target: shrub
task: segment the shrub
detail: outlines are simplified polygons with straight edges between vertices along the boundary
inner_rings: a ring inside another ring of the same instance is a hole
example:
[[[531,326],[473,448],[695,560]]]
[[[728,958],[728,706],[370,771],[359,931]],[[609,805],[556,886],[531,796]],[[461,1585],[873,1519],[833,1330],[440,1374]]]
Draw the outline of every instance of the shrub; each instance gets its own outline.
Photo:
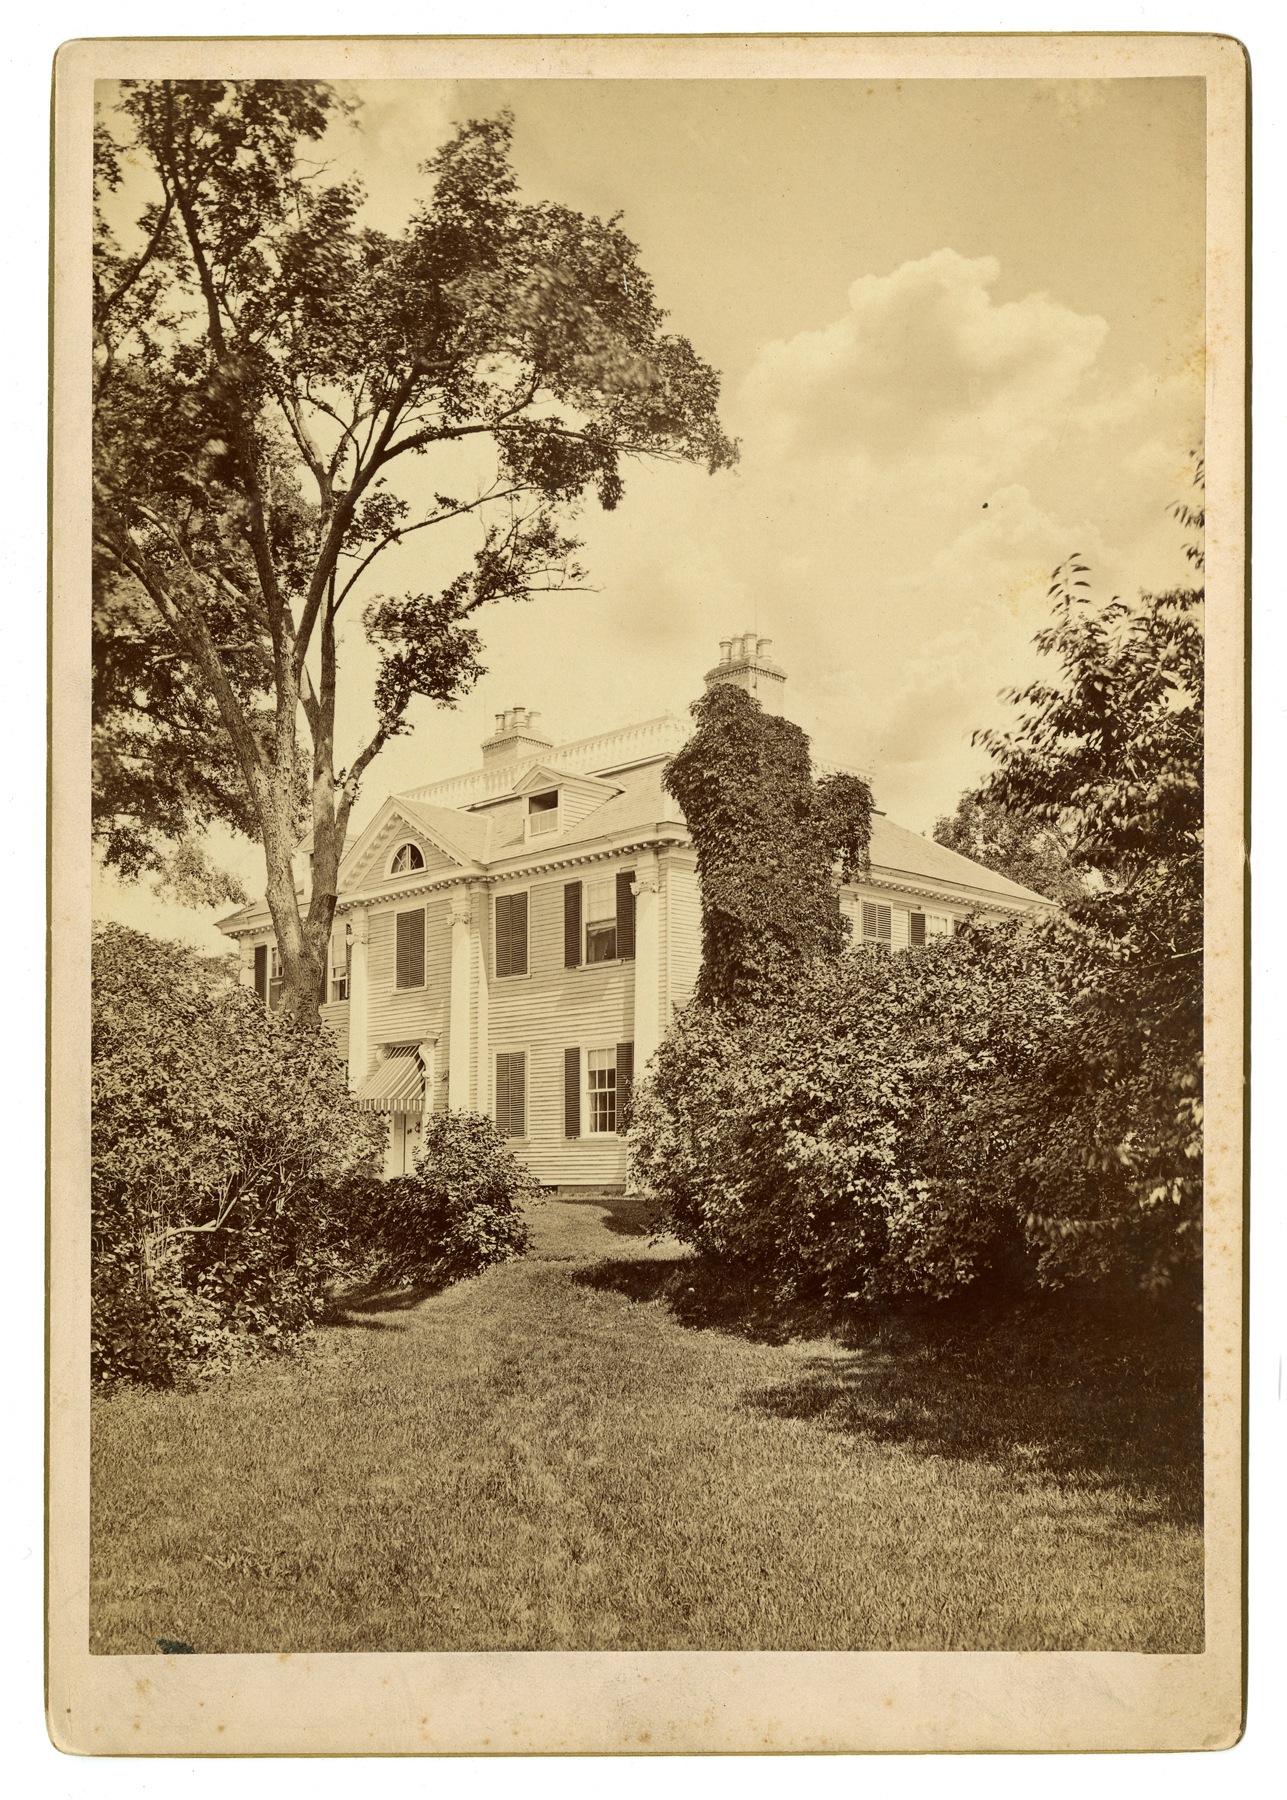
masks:
[[[94,1379],[169,1385],[244,1355],[285,1347],[319,1316],[336,1269],[346,1184],[376,1172],[385,1139],[385,1121],[358,1108],[348,1092],[344,1063],[329,1032],[306,1033],[278,1015],[268,1015],[255,995],[187,950],[114,924],[95,933],[92,960],[92,1350]]]
[[[492,1120],[482,1114],[461,1111],[434,1115],[427,1121],[414,1173],[385,1181],[367,1180],[353,1190],[346,1223],[352,1264],[367,1282],[434,1289],[523,1253],[530,1237],[520,1208],[539,1194],[539,1184],[506,1148],[505,1139]]]
[[[680,1016],[637,1095],[631,1141],[633,1174],[655,1196],[668,1229],[709,1256],[756,1269],[785,1297],[817,1295],[831,1302],[918,1294],[942,1298],[988,1271],[1025,1272],[1044,1285],[1120,1273],[1155,1282],[1197,1258],[1197,1220],[1191,1209],[1157,1203],[1156,1161],[1166,1150],[1152,1139],[1134,1089],[1148,1074],[1131,1068],[1095,1081],[1088,1076],[1097,993],[1113,981],[1113,944],[1065,921],[973,928],[916,952],[877,960],[862,954],[812,966],[772,1005],[737,1012],[692,1005]]]

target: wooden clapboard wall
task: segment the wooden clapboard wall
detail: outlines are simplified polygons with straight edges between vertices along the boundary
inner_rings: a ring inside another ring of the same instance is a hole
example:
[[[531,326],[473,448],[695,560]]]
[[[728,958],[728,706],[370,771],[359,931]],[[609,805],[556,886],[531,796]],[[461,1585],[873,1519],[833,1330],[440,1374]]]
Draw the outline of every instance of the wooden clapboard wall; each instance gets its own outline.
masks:
[[[368,1036],[373,1055],[377,1044],[417,1043],[426,1038],[437,1038],[436,1070],[440,1074],[448,1068],[450,1005],[451,949],[450,903],[446,892],[417,895],[370,914],[367,965],[368,995]],[[396,915],[419,905],[425,908],[425,984],[423,988],[400,990],[396,989]],[[433,1110],[443,1110],[446,1105],[446,1082],[435,1081]]]
[[[323,1004],[320,1013],[323,1024],[335,1035],[342,1056],[347,1057],[349,1038],[349,1003],[345,1001]]]
[[[527,1052],[527,1139],[517,1150],[539,1180],[549,1183],[615,1183],[624,1179],[626,1160],[624,1139],[615,1135],[586,1133],[584,1116],[581,1137],[569,1138],[565,1133],[564,1074],[566,1049],[615,1048],[621,1041],[633,1041],[634,962],[626,960],[567,969],[564,960],[564,891],[567,880],[582,872],[599,880],[634,866],[628,857],[535,881],[528,889],[528,974],[496,979],[492,957],[493,898],[520,891],[526,883],[499,882],[489,895],[484,937],[488,982],[488,1068],[480,1072],[479,1091],[491,1096],[494,1077],[492,1060],[497,1052]]]
[[[701,950],[701,906],[695,854],[689,850],[671,849],[662,860],[658,900],[662,911],[662,963],[660,1032],[664,1036],[676,1011],[691,997],[700,970]]]

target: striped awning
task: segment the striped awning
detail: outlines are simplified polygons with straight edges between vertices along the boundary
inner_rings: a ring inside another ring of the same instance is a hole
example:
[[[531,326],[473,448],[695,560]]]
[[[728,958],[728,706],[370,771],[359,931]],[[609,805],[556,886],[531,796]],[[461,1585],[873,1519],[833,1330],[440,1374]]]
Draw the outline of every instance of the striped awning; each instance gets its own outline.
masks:
[[[366,1079],[358,1091],[357,1102],[363,1109],[381,1112],[421,1112],[424,1108],[424,1073],[416,1048],[407,1046],[392,1048],[387,1056]]]

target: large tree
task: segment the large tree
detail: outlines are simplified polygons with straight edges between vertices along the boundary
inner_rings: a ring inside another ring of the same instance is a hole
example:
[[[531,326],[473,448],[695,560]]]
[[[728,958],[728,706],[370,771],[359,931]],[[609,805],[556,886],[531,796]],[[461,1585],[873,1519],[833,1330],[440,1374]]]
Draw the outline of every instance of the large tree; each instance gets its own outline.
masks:
[[[1069,847],[1057,825],[1041,824],[969,789],[961,794],[954,812],[937,819],[933,833],[934,841],[1051,899],[1066,905],[1083,897],[1086,884],[1070,864]]]
[[[1158,1280],[1167,1275],[1167,1257],[1196,1264],[1201,1227],[1203,1082],[1204,684],[1203,590],[1198,584],[1096,605],[1090,597],[1087,566],[1076,556],[1057,571],[1051,588],[1055,618],[1035,643],[1059,665],[1059,677],[1010,695],[1021,715],[1014,731],[978,734],[997,764],[982,797],[1062,832],[1074,867],[1094,880],[1068,910],[1079,934],[1076,1050],[1057,1071],[1084,1164],[1118,1180],[1140,1216],[1163,1228],[1154,1237],[1169,1248],[1152,1267]],[[1201,504],[1174,509],[1199,535],[1205,518]],[[1200,534],[1186,552],[1199,570],[1203,560]],[[1050,1231],[1065,1234],[1074,1220],[1055,1217]]]
[[[484,604],[581,584],[569,522],[588,493],[615,508],[630,457],[729,467],[737,455],[717,419],[718,379],[684,339],[667,332],[648,277],[619,224],[518,197],[508,115],[466,123],[422,165],[430,190],[398,237],[360,224],[361,187],[332,179],[308,153],[346,108],[317,82],[129,82],[96,136],[94,543],[104,644],[125,625],[131,648],[105,653],[95,713],[105,854],[125,873],[157,861],[161,842],[214,817],[254,831],[264,846],[268,902],[283,963],[285,1008],[315,1021],[346,827],[364,774],[386,741],[407,729],[414,697],[448,704],[482,673],[473,616]],[[429,591],[374,593],[371,566],[391,547],[474,514],[481,536],[462,568]],[[339,620],[355,605],[380,656],[371,735],[347,767],[336,760]],[[307,913],[299,908],[290,863],[303,827],[311,830],[313,885]],[[138,207],[124,204],[144,170],[154,186]]]

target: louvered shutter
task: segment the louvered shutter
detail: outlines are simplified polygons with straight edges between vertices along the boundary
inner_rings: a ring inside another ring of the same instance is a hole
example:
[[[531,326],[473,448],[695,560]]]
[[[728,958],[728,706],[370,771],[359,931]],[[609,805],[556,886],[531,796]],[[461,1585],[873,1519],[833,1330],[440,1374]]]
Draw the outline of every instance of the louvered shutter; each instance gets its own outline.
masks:
[[[582,883],[577,881],[565,885],[564,902],[565,967],[580,967],[582,960]]]
[[[510,972],[514,975],[526,975],[528,971],[528,894],[524,892],[510,897]]]
[[[519,1139],[525,1135],[525,1053],[516,1052],[509,1055],[509,1134]]]
[[[875,903],[864,900],[861,904],[862,924],[862,936],[873,939],[877,934],[877,907]]]
[[[260,1000],[266,1003],[268,991],[268,945],[257,945],[254,951],[254,980],[256,993]]]
[[[580,1119],[580,1069],[581,1053],[579,1048],[566,1048],[565,1053],[565,1136],[572,1138],[581,1136]]]
[[[912,911],[909,916],[910,930],[910,942],[913,947],[925,945],[926,939],[926,918],[923,913]]]
[[[635,958],[635,897],[631,891],[635,876],[635,870],[618,873],[616,877],[616,942],[618,959],[631,959]]]
[[[496,1083],[495,1116],[498,1129],[505,1136],[513,1135],[510,1128],[510,1058],[508,1054],[502,1053],[496,1056]]]
[[[509,976],[512,972],[511,897],[502,895],[496,899],[494,909],[495,931],[494,960],[496,978]]]
[[[396,987],[400,989],[424,986],[424,928],[425,916],[422,908],[412,912],[398,914],[396,921]]]
[[[632,1095],[634,1048],[633,1040],[616,1044],[616,1082],[618,1130],[622,1130],[628,1122],[628,1111]]]

